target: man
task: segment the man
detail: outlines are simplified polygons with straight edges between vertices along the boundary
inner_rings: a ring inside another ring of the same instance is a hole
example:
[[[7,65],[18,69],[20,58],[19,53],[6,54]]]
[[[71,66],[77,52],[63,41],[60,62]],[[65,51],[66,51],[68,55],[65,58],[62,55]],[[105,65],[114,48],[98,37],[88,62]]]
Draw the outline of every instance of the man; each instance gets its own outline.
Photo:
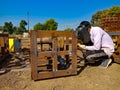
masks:
[[[99,27],[95,27],[91,26],[89,22],[87,21],[82,21],[76,30],[78,31],[78,39],[79,39],[84,42],[82,43],[85,45],[80,45],[82,44],[78,43],[78,47],[83,49],[86,51],[83,54],[83,56],[85,60],[85,62],[92,63],[94,63],[98,61],[102,61],[101,62],[100,66],[105,68],[109,67],[108,66],[112,61],[113,60],[109,58],[112,56],[112,55],[114,51],[114,44],[111,38],[103,29]]]

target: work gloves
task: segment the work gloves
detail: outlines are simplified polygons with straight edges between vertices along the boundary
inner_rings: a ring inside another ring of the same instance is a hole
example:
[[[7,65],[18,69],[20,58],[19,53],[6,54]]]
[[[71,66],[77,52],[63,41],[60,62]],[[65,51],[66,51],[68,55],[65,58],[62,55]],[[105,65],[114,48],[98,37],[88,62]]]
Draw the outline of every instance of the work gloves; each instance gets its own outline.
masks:
[[[84,45],[82,45],[78,43],[77,46],[82,49],[86,49],[86,46]]]

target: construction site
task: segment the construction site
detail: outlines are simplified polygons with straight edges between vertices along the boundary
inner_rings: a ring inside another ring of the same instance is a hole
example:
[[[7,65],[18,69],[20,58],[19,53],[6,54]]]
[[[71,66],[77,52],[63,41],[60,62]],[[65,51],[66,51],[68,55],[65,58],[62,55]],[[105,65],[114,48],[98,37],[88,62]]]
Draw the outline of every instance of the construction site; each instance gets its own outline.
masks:
[[[103,17],[101,20],[101,26],[112,38],[115,45],[115,51],[113,55],[113,61],[107,69],[100,68],[98,65],[92,65],[82,66],[77,57],[77,44],[78,42],[75,31],[54,31],[30,30],[29,34],[26,36],[11,36],[10,37],[8,33],[0,33],[0,86],[0,90],[119,90],[120,88],[120,84],[119,86],[120,80],[120,23],[120,16],[113,16],[109,17]],[[60,60],[61,60],[64,59],[65,61],[63,65]],[[82,56],[82,51],[81,53],[81,58]]]

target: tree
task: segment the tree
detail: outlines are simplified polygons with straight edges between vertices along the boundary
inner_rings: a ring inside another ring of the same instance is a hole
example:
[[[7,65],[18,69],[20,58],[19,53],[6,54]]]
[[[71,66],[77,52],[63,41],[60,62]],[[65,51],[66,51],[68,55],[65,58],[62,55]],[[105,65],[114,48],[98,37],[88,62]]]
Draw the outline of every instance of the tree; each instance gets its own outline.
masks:
[[[95,26],[93,25],[99,25],[99,20],[100,20],[102,15],[100,14],[104,13],[102,11],[98,11],[97,13],[93,15],[91,21],[91,25]]]
[[[19,34],[18,27],[16,26],[13,27],[14,33],[15,34]]]
[[[34,27],[34,30],[43,30],[43,25],[41,23],[37,23]]]
[[[107,16],[115,16],[120,15],[120,6],[114,6],[108,9],[102,10],[104,11],[99,11],[92,15],[91,24],[95,26],[98,25],[96,26],[100,25],[100,21],[102,17]]]
[[[22,33],[27,32],[26,27],[24,27],[28,24],[27,23],[25,20],[21,20],[20,23],[20,25],[19,25],[17,33],[20,34],[24,34]]]
[[[0,26],[0,31],[4,30],[3,29],[3,26]]]
[[[13,26],[12,22],[5,22],[3,28],[3,32],[9,32],[7,33],[12,34],[14,32],[13,27]]]
[[[44,25],[44,30],[57,30],[58,23],[53,20],[55,19],[51,19],[47,20],[43,25]]]
[[[38,22],[35,26],[34,24],[34,30],[57,30],[58,23],[53,20],[55,19],[50,19],[48,20],[43,24],[39,23]]]
[[[113,16],[115,16],[120,15],[120,6],[113,6],[113,7],[109,9],[108,15]]]

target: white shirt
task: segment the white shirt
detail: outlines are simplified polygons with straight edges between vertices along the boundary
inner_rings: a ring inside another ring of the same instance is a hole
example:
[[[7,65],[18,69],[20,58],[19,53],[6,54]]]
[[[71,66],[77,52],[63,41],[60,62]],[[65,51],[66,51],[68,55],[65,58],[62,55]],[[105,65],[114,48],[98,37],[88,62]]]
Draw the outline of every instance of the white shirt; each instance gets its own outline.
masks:
[[[91,27],[90,34],[91,41],[93,42],[93,46],[86,46],[86,49],[89,50],[104,50],[105,53],[109,56],[111,56],[113,54],[114,50],[114,44],[111,38],[108,34],[108,33],[105,32],[102,28],[98,27]]]

